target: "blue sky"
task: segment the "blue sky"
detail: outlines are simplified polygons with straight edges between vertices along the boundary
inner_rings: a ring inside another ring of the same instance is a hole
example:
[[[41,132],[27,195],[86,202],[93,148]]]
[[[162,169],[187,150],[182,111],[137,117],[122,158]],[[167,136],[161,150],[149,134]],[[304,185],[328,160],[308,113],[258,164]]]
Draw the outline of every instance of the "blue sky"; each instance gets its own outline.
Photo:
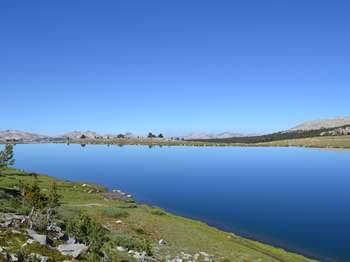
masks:
[[[68,130],[95,130],[102,133],[130,131],[141,134],[150,131],[172,134],[208,131],[268,132],[288,128],[304,120],[350,115],[349,99],[350,95],[350,1],[295,0],[247,1],[164,0],[133,1],[63,1],[20,1],[12,0],[0,2],[0,68],[1,114],[0,129],[20,129],[49,134],[59,134]]]

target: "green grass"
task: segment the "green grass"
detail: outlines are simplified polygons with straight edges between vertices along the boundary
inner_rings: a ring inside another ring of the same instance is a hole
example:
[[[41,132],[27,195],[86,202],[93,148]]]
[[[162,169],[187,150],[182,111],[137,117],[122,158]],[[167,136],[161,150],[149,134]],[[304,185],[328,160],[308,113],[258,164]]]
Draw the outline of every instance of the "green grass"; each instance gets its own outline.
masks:
[[[128,216],[129,214],[128,212],[121,208],[117,207],[107,207],[102,210],[102,211],[104,215],[114,218],[124,218]]]
[[[123,246],[144,249],[150,246],[157,246],[159,240],[163,239],[168,243],[160,248],[159,255],[177,255],[181,252],[193,254],[203,251],[215,256],[216,261],[227,259],[231,261],[289,261],[293,262],[306,261],[313,261],[302,256],[277,248],[228,233],[209,226],[201,222],[170,214],[161,209],[135,203],[127,203],[123,201],[110,200],[104,199],[99,193],[90,193],[91,189],[103,191],[103,187],[90,184],[84,187],[83,183],[60,180],[44,175],[36,175],[40,185],[44,193],[55,180],[62,198],[62,205],[59,211],[60,217],[74,217],[81,209],[109,229],[111,237],[117,243]],[[13,188],[19,181],[28,182],[34,179],[34,175],[29,175],[22,171],[12,169],[8,169],[0,177],[0,188]],[[122,221],[122,223],[116,223],[116,217]]]
[[[294,139],[277,141],[261,143],[256,144],[254,145],[261,146],[291,146],[302,147],[321,148],[325,148],[346,149],[350,149],[350,136],[326,136],[322,137],[304,138],[298,139]]]

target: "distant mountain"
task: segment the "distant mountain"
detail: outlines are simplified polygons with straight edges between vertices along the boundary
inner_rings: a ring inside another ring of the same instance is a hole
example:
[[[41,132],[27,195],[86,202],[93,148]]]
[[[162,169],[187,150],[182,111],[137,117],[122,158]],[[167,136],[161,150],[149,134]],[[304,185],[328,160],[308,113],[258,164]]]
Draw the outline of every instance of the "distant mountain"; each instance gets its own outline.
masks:
[[[68,132],[58,137],[59,138],[68,138],[73,140],[76,139],[81,139],[82,136],[85,136],[86,139],[98,139],[105,138],[103,139],[112,138],[117,138],[119,134],[100,134],[96,132],[87,130],[89,131],[74,131]],[[119,133],[123,135],[124,135],[125,138],[135,138],[136,136],[130,132],[125,132],[127,133]]]
[[[97,137],[102,137],[102,135],[100,135],[93,131],[88,131],[88,130],[86,131],[76,131],[68,132],[60,136],[60,137],[64,138],[75,139],[79,139],[83,136],[88,139],[93,139]]]
[[[305,122],[295,127],[288,130],[287,131],[287,132],[298,131],[308,131],[313,130],[326,129],[340,127],[348,125],[350,125],[350,117],[339,117],[339,118],[316,120]]]
[[[7,130],[3,131],[0,131],[0,139],[1,141],[12,140],[31,141],[36,141],[48,138],[48,136],[41,135],[33,133],[16,130]]]
[[[245,137],[252,136],[254,135],[247,134],[230,132],[214,133],[206,133],[202,132],[204,133],[190,133],[181,137],[182,138],[186,140],[206,139],[222,139],[236,137]]]

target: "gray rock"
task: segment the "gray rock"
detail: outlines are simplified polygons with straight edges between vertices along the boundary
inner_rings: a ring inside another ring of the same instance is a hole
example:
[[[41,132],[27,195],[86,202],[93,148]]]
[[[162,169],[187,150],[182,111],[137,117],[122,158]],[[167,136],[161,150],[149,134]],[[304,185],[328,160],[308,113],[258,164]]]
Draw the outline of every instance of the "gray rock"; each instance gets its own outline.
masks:
[[[47,237],[46,235],[42,235],[38,234],[33,230],[29,229],[27,229],[27,232],[30,237],[34,240],[38,242],[42,245],[46,245],[47,243]]]
[[[117,250],[122,252],[126,252],[127,250],[127,249],[121,246],[117,246]]]
[[[69,237],[67,241],[65,242],[68,244],[75,244],[76,243],[76,239],[73,237]]]
[[[32,253],[28,256],[31,258],[35,258],[40,259],[40,262],[46,262],[48,261],[48,257],[40,255],[41,254],[33,253]]]
[[[83,244],[62,244],[57,247],[57,249],[61,254],[65,255],[69,255],[73,257],[74,258],[76,258],[85,253],[88,249],[89,248],[85,245]]]
[[[5,223],[0,223],[0,227],[3,228],[7,228],[11,226],[12,222],[11,220],[7,221],[3,222]]]
[[[50,235],[53,235],[54,239],[61,239],[63,238],[65,234],[63,230],[58,226],[54,224],[53,224],[49,226],[48,225],[47,229],[50,233]]]
[[[160,239],[158,243],[160,244],[158,245],[166,245],[167,243],[164,239]]]
[[[18,258],[16,254],[11,254],[13,253],[9,254],[10,261],[13,262],[18,261]]]

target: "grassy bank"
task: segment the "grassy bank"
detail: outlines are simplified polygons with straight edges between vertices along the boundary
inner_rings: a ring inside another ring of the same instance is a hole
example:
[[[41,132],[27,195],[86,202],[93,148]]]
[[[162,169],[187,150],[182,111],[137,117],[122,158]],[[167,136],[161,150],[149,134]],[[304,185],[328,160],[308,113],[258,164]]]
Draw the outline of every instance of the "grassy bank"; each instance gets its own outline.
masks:
[[[106,228],[111,238],[117,239],[122,246],[133,248],[141,243],[145,243],[151,248],[153,256],[158,261],[165,261],[167,257],[175,257],[182,253],[193,255],[203,252],[208,253],[214,261],[313,261],[302,256],[254,241],[249,240],[217,229],[200,222],[170,214],[160,209],[136,203],[129,200],[115,200],[107,199],[104,194],[105,190],[102,186],[60,180],[44,175],[30,174],[14,169],[8,169],[0,175],[0,191],[14,188],[20,182],[29,183],[35,178],[43,192],[47,192],[51,184],[55,181],[59,192],[62,197],[62,204],[59,210],[59,216],[68,218],[82,210]],[[0,207],[3,211],[10,208],[5,200],[1,198]],[[129,261],[125,253],[119,255],[125,259],[119,261]],[[159,245],[161,238],[165,244]],[[58,256],[56,261],[61,261]]]
[[[289,146],[303,147],[322,148],[333,148],[346,149],[350,149],[350,136],[327,136],[323,137],[324,136],[320,137],[304,138],[277,141],[261,143],[254,144],[257,146],[284,146],[282,147]]]

